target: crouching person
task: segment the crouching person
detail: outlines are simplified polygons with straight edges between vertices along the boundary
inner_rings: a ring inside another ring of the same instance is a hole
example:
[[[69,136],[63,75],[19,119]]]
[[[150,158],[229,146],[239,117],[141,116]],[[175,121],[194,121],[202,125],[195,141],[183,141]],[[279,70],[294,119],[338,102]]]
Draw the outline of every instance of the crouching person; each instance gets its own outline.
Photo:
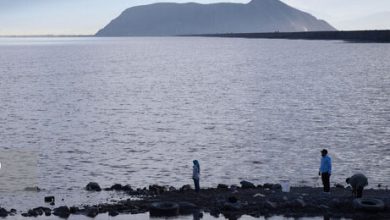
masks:
[[[346,183],[348,183],[352,188],[352,194],[357,198],[362,198],[363,194],[363,191],[364,187],[368,185],[368,181],[366,176],[360,173],[358,173],[346,179]]]

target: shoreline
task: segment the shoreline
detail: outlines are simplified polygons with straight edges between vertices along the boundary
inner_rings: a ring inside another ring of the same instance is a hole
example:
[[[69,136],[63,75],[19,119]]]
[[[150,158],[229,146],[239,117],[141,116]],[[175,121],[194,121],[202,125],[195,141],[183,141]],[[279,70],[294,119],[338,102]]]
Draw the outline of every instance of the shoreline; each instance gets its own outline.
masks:
[[[115,216],[121,214],[138,214],[150,212],[154,203],[172,202],[179,205],[178,213],[168,216],[177,217],[181,214],[200,214],[207,213],[215,217],[223,217],[231,219],[236,219],[244,215],[259,217],[283,216],[288,217],[318,217],[322,216],[340,218],[367,219],[390,219],[390,191],[386,189],[368,189],[364,191],[364,198],[377,198],[384,202],[384,211],[367,211],[357,210],[354,206],[350,188],[346,188],[342,186],[332,187],[330,195],[322,194],[322,188],[306,187],[291,187],[290,192],[282,192],[280,184],[266,184],[256,186],[252,184],[243,184],[239,187],[220,184],[215,188],[204,188],[196,194],[190,185],[185,185],[178,189],[171,187],[151,185],[147,188],[132,189],[130,185],[115,184],[111,187],[102,189],[98,184],[94,185],[89,185],[84,189],[96,194],[103,190],[123,192],[129,196],[115,202],[92,205],[77,205],[56,207],[53,202],[51,207],[48,202],[46,207],[38,207],[21,211],[14,209],[7,210],[0,207],[0,217],[15,216],[33,217],[54,215],[64,219],[72,215],[84,215],[92,218],[105,212],[110,216]],[[47,198],[51,200],[56,198]]]
[[[356,31],[321,31],[299,32],[279,32],[257,33],[236,33],[214,34],[185,35],[183,36],[204,37],[210,37],[233,38],[240,38],[263,39],[296,39],[309,40],[342,40],[352,42],[360,42],[383,43],[390,43],[390,30],[360,30]]]

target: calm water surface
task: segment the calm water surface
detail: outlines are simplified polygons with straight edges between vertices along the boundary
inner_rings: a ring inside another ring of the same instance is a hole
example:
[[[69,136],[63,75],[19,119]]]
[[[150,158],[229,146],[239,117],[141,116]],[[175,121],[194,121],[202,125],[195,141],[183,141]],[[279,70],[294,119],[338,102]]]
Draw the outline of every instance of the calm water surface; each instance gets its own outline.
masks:
[[[356,171],[364,172],[369,178],[370,187],[390,184],[390,44],[362,44],[328,41],[192,38],[1,38],[0,44],[0,161],[3,165],[0,171],[0,203],[10,207],[22,204],[41,204],[43,193],[61,194],[69,203],[103,199],[105,195],[91,195],[87,200],[82,189],[89,181],[95,181],[106,187],[115,183],[128,183],[137,187],[156,183],[178,186],[191,182],[192,160],[197,158],[201,162],[202,186],[214,186],[219,183],[237,184],[242,178],[256,183],[277,182],[282,179],[289,179],[292,184],[315,186],[319,184],[317,176],[321,149],[328,148],[333,161],[332,183],[343,183],[345,178]],[[38,186],[46,190],[38,194],[22,190],[27,186]]]

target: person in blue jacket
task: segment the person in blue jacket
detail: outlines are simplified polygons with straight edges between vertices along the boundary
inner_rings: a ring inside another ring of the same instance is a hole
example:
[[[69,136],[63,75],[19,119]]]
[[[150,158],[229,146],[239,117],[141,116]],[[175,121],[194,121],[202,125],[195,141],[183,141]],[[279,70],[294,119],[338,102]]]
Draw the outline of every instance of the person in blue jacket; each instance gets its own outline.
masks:
[[[195,188],[195,192],[197,192],[197,194],[200,190],[200,183],[199,185],[200,177],[200,166],[198,160],[193,160],[193,173],[192,177],[194,181]]]
[[[321,177],[323,185],[323,191],[328,194],[330,193],[330,178],[332,171],[332,164],[331,157],[328,156],[328,151],[325,149],[324,148],[321,152],[321,162],[319,172],[319,174]]]

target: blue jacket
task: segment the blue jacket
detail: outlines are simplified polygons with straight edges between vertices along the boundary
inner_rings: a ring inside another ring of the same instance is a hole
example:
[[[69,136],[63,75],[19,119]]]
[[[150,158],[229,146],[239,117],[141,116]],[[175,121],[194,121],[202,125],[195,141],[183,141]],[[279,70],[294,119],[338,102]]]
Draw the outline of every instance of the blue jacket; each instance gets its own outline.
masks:
[[[321,158],[321,163],[319,171],[322,173],[327,173],[331,174],[332,170],[331,158],[327,155]]]

